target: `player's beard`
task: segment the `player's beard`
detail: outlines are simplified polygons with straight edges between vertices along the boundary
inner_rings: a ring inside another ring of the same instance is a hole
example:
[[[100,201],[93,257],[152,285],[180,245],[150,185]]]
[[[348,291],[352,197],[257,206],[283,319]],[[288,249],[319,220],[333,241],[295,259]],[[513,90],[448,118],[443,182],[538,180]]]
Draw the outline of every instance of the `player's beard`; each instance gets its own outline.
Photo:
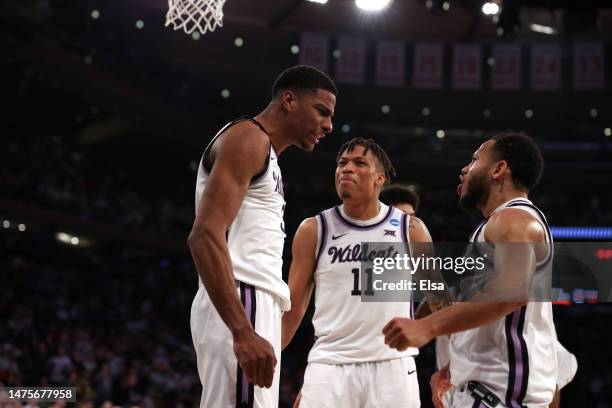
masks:
[[[486,202],[489,192],[485,182],[486,178],[486,172],[482,172],[482,173],[473,177],[469,182],[465,184],[466,193],[459,199],[459,203],[462,208],[466,210],[476,210],[478,204]]]
[[[351,192],[347,190],[343,190],[341,191],[340,192],[340,198],[343,200],[352,198]]]

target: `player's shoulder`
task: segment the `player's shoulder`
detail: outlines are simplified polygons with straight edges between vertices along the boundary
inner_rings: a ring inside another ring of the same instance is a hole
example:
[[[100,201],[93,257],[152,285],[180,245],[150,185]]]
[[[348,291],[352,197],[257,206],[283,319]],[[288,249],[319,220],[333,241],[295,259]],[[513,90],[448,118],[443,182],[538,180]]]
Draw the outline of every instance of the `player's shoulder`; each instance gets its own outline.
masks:
[[[309,217],[303,220],[300,224],[298,228],[298,231],[309,235],[313,234],[316,235],[318,226],[317,225],[317,216],[313,216],[315,217]]]
[[[247,155],[249,156],[262,154],[267,155],[270,147],[270,140],[268,134],[263,131],[257,124],[250,120],[241,120],[233,125],[223,132],[216,144],[216,149],[221,152],[226,152],[233,155]]]
[[[486,235],[488,241],[495,242],[538,242],[544,239],[545,233],[543,226],[539,219],[529,212],[516,208],[506,208],[490,217],[487,224]]]
[[[303,220],[298,227],[293,239],[293,245],[294,251],[297,249],[313,248],[316,244],[317,240],[317,222],[315,217],[311,217]]]

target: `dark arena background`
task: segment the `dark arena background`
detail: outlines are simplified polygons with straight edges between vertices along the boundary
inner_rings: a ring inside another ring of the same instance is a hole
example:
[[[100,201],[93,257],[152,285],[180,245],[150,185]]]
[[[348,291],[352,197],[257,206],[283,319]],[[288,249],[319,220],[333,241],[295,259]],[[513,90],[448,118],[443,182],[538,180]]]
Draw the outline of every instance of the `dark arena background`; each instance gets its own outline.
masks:
[[[194,218],[194,188],[198,162],[205,147],[221,125],[242,114],[255,114],[266,106],[273,80],[285,68],[300,63],[318,66],[338,82],[339,93],[333,130],[310,155],[292,147],[280,159],[285,184],[286,214],[285,279],[290,261],[290,241],[301,220],[338,203],[333,178],[337,148],[350,137],[372,137],[385,147],[397,169],[399,181],[411,184],[423,199],[418,216],[427,224],[435,241],[463,242],[481,217],[459,210],[456,194],[459,172],[482,140],[504,130],[524,131],[535,138],[545,157],[545,176],[530,198],[545,211],[557,241],[610,242],[612,236],[612,4],[607,1],[500,0],[486,4],[480,0],[394,0],[382,11],[363,11],[351,0],[226,0],[223,26],[202,35],[163,27],[168,5],[166,0],[4,0],[0,5],[1,82],[0,223],[0,383],[4,386],[76,386],[78,407],[195,407],[201,393],[189,327],[190,306],[197,287],[197,275],[185,242]],[[597,302],[596,288],[578,288],[553,307],[559,340],[578,358],[578,373],[562,391],[561,407],[612,407],[611,304]],[[290,407],[301,385],[308,350],[313,342],[312,305],[293,342],[282,355],[281,407]],[[435,368],[433,343],[423,348],[417,360],[422,407],[432,407],[429,379]],[[599,261],[610,264],[612,257],[602,251]]]

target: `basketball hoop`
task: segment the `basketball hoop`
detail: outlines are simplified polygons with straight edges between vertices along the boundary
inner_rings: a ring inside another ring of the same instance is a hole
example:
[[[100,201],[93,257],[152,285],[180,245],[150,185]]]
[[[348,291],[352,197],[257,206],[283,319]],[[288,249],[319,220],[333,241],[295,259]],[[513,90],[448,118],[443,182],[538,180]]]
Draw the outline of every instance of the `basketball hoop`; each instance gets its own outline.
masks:
[[[182,29],[187,35],[197,30],[203,35],[208,31],[214,31],[217,26],[222,27],[223,13],[223,7],[226,0],[168,0],[169,10],[166,15],[166,21],[165,26],[172,25],[174,30],[178,30]]]

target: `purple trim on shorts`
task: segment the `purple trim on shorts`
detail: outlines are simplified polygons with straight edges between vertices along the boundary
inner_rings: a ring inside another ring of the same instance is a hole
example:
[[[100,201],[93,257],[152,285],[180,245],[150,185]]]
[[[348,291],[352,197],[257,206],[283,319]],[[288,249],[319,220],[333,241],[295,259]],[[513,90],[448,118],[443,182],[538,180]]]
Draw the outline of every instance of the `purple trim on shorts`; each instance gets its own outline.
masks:
[[[527,347],[522,333],[525,321],[526,305],[506,317],[506,335],[508,348],[509,370],[508,386],[506,396],[506,405],[510,408],[523,408],[523,400],[525,396],[528,383],[529,372],[528,355]]]
[[[236,400],[236,408],[252,408],[254,403],[254,386],[248,379],[242,370],[239,364],[237,364],[237,377]],[[255,288],[251,285],[240,282],[240,295],[242,304],[246,313],[249,318],[254,329],[255,327],[256,305]]]
[[[389,219],[393,211],[392,212],[393,207],[389,205],[388,211],[384,218],[380,221],[376,223],[371,225],[363,226],[355,224],[348,220],[343,217],[340,211],[339,206],[335,206],[333,212],[337,219],[346,226],[353,229],[364,230],[370,230],[375,228],[381,225]]]

